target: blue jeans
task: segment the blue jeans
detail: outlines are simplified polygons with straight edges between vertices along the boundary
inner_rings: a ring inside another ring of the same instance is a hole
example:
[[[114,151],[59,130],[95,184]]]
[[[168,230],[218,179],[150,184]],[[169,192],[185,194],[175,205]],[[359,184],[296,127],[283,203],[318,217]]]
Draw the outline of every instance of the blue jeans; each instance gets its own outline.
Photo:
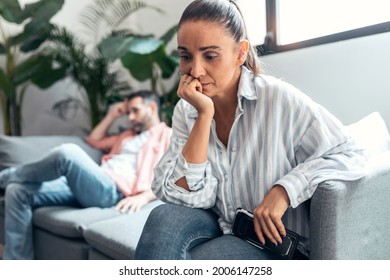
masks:
[[[169,204],[163,204],[152,210],[145,225],[140,239],[136,249],[134,259],[141,260],[178,260],[187,259],[238,260],[247,260],[251,259],[263,260],[280,259],[280,257],[264,250],[259,249],[240,239],[231,235],[223,235],[219,227],[217,215],[210,210],[195,209],[179,205]]]
[[[34,259],[32,233],[32,212],[34,208],[44,206],[57,205],[85,207],[110,207],[116,204],[123,196],[118,190],[114,181],[107,175],[100,168],[79,146],[72,144],[64,144],[54,149],[44,158],[36,162],[17,167],[10,175],[5,190],[5,238],[4,259]]]

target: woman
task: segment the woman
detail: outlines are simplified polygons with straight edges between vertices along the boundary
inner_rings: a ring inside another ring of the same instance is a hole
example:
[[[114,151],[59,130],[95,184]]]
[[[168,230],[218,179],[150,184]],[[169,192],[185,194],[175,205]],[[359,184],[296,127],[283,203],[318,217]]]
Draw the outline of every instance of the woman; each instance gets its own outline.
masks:
[[[151,214],[145,227],[135,254],[135,259],[277,259],[281,257],[266,250],[261,250],[230,234],[236,209],[241,207],[254,213],[254,226],[260,242],[264,244],[266,238],[276,245],[281,243],[287,227],[301,236],[295,258],[309,257],[309,223],[308,202],[319,183],[329,179],[354,180],[362,177],[365,158],[349,137],[345,135],[342,124],[326,110],[289,84],[260,73],[255,53],[247,38],[245,23],[237,6],[233,1],[221,0],[195,0],[187,7],[180,20],[178,32],[178,50],[181,61],[180,66],[183,73],[177,93],[181,99],[175,109],[173,120],[173,134],[170,148],[157,166],[152,189],[158,198],[168,203],[155,209]]]

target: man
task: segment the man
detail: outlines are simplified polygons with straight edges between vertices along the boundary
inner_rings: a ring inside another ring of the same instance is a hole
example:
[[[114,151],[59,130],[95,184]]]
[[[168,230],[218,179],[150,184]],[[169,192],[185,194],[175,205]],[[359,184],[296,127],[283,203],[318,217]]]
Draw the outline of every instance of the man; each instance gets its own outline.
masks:
[[[88,207],[111,207],[115,205],[117,210],[122,212],[137,211],[155,197],[150,188],[153,177],[153,169],[168,147],[172,130],[159,119],[159,101],[156,95],[148,91],[140,91],[127,97],[125,101],[115,105],[105,117],[85,139],[91,146],[106,152],[102,159],[101,165],[96,164],[81,148],[73,144],[64,144],[55,148],[41,160],[28,164],[10,168],[0,172],[0,189],[5,189],[5,238],[4,259],[33,259],[32,223],[32,212],[34,208],[51,205],[62,205]],[[131,124],[130,129],[117,135],[108,136],[107,131],[116,119],[127,114]]]

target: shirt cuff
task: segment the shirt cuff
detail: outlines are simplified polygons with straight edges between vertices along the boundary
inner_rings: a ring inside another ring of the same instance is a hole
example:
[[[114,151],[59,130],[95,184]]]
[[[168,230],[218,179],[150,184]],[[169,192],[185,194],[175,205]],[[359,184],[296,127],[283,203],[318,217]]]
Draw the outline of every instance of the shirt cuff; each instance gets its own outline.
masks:
[[[196,191],[200,188],[202,184],[198,184],[204,181],[205,177],[206,169],[209,163],[208,161],[204,162],[205,163],[195,164],[187,163],[182,154],[180,153],[178,157],[176,167],[173,173],[173,177],[175,181],[179,180],[180,178],[185,177],[189,188],[192,191]]]
[[[305,201],[310,198],[309,196],[305,194],[304,190],[308,187],[308,183],[305,177],[301,174],[297,172],[292,171],[280,179],[274,184],[276,185],[280,185],[284,187],[287,193],[290,200],[290,206],[294,208],[295,208]]]

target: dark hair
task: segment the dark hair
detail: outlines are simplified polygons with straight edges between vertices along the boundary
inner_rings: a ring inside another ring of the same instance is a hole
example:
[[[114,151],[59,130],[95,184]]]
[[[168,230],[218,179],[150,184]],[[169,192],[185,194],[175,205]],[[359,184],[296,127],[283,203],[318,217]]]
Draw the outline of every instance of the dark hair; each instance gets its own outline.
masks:
[[[179,28],[184,23],[190,21],[206,21],[219,23],[224,26],[227,31],[237,43],[244,39],[249,41],[246,28],[242,14],[237,4],[232,0],[196,0],[190,3],[184,11],[179,22]],[[249,42],[249,50],[244,65],[256,75],[260,74],[260,63],[257,57],[257,55],[251,43]]]
[[[159,110],[160,108],[160,100],[159,96],[155,93],[151,91],[147,90],[141,90],[136,92],[135,92],[128,95],[125,99],[128,101],[132,99],[137,97],[141,97],[143,100],[144,104],[149,104],[152,102],[156,103],[158,107]]]

